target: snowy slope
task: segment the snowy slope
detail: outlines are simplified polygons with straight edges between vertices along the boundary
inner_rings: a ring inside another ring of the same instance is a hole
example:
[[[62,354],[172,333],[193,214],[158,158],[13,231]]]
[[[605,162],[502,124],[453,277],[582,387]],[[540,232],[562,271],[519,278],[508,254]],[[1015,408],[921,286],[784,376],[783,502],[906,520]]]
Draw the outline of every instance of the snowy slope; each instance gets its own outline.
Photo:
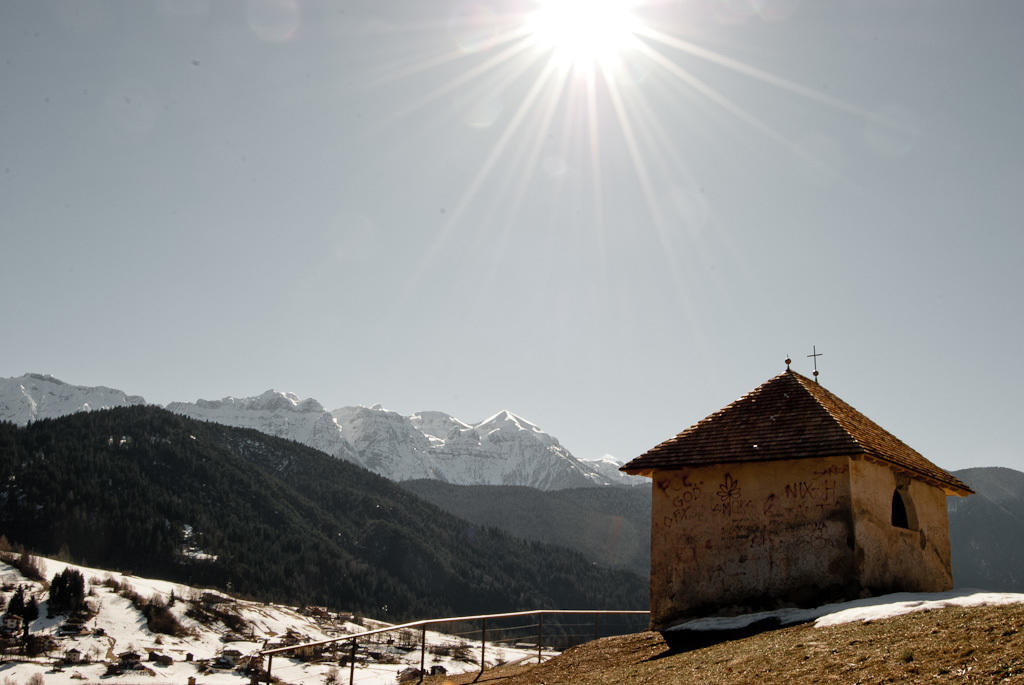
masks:
[[[237,670],[205,668],[205,664],[230,648],[247,656],[279,643],[290,633],[298,643],[335,638],[388,626],[384,622],[321,609],[303,612],[294,607],[240,600],[219,592],[89,568],[37,557],[36,561],[47,578],[71,566],[86,577],[87,604],[92,610],[81,635],[61,635],[59,630],[65,616],[47,617],[46,590],[40,583],[27,579],[11,566],[0,562],[0,600],[6,605],[15,587],[21,587],[40,601],[40,617],[30,625],[31,633],[52,636],[56,646],[47,654],[34,660],[19,658],[3,664],[5,682],[26,683],[38,673],[48,685],[72,685],[81,681],[121,683],[184,683],[193,676],[206,685],[244,685],[250,678]],[[1024,595],[967,590],[936,593],[899,593],[806,609],[785,609],[733,617],[712,617],[689,620],[669,630],[692,631],[735,630],[769,618],[783,625],[814,621],[816,628],[857,621],[878,621],[908,613],[952,606],[964,607],[1024,603]],[[396,674],[410,666],[419,667],[418,630],[407,636],[389,632],[373,645],[372,638],[362,638],[354,676],[357,685],[383,685],[396,682]],[[479,642],[428,630],[426,666],[442,666],[450,673],[476,671],[480,649]],[[189,634],[178,638],[149,631],[144,617],[132,603],[109,586],[112,580],[146,599],[156,597],[166,603],[175,598],[171,611]],[[340,682],[347,682],[347,669],[338,669],[328,660],[307,662],[279,655],[273,661],[273,675],[290,683],[308,685],[324,683],[334,668]],[[486,647],[487,664],[533,659],[536,655],[534,648],[512,649],[489,642]],[[104,676],[105,663],[116,660],[118,654],[131,650],[142,655],[144,671],[127,671],[122,675]],[[76,649],[90,662],[53,668],[70,649]],[[211,612],[236,617],[233,630],[222,620],[209,620]],[[165,665],[145,660],[152,650],[172,659]],[[208,620],[196,620],[197,608]],[[347,653],[347,642],[334,657]],[[545,658],[556,654],[545,649]]]
[[[606,478],[612,483],[617,485],[636,486],[649,485],[651,481],[643,476],[634,476],[622,472],[618,468],[626,462],[611,455],[604,455],[603,457],[595,459],[583,459],[584,463],[589,467]]]
[[[360,458],[360,463],[370,470],[393,480],[405,480],[421,478],[444,478],[433,465],[430,442],[424,434],[415,428],[407,417],[376,405],[372,407],[353,406],[334,410],[332,414],[341,426]]]
[[[122,391],[102,386],[92,387],[71,385],[49,375],[28,373],[18,377],[0,378],[0,419],[24,425],[31,421],[57,417],[78,412],[114,407],[145,404],[143,397],[128,395]]]
[[[459,432],[471,429],[470,425],[443,412],[437,411],[422,411],[410,416],[409,420],[415,428],[424,434],[433,445],[443,445],[445,441]]]
[[[787,608],[733,616],[690,619],[670,627],[667,631],[715,631],[740,629],[770,619],[780,626],[785,626],[814,621],[815,627],[828,627],[857,621],[866,622],[881,620],[919,611],[927,611],[949,607],[989,606],[1024,603],[1024,594],[987,592],[973,589],[966,589],[932,593],[894,593],[861,599],[829,604],[807,609]]]
[[[42,584],[27,579],[13,567],[0,562],[0,600],[6,605],[16,587],[23,587],[40,602],[40,618],[30,624],[31,633],[51,636],[56,642],[55,648],[37,660],[4,664],[4,682],[27,683],[34,674],[41,674],[48,685],[70,685],[81,681],[121,683],[185,683],[193,676],[206,685],[244,685],[250,678],[235,669],[205,669],[204,664],[230,648],[247,657],[268,646],[275,646],[289,634],[299,643],[329,639],[389,626],[379,621],[321,609],[303,612],[294,607],[235,599],[223,593],[75,565],[41,557],[35,559],[47,579],[69,567],[82,573],[86,582],[86,605],[93,610],[80,635],[60,635],[64,615],[47,618],[46,591]],[[360,685],[393,685],[400,670],[420,664],[419,650],[391,649],[385,643],[390,637],[401,643],[399,633],[387,633],[377,639],[379,646],[374,647],[372,638],[363,638],[354,681]],[[453,673],[478,669],[479,642],[427,630],[427,667],[438,665]],[[174,596],[170,610],[189,634],[177,637],[150,632],[141,611],[109,585],[115,583],[129,588],[144,599],[157,598],[168,604]],[[272,675],[290,683],[321,685],[334,666],[328,662],[309,663],[279,655],[274,659]],[[128,650],[141,655],[145,671],[126,671],[123,675],[105,676],[106,664]],[[489,643],[486,648],[488,665],[536,656],[536,651],[510,648]],[[73,648],[91,663],[64,665],[60,671],[52,667]],[[167,666],[147,661],[150,650],[173,659]],[[232,629],[213,614],[237,616]],[[374,659],[368,651],[388,652],[390,659]],[[418,647],[419,631],[412,642]],[[207,620],[196,620],[196,615],[205,615]],[[545,649],[545,657],[556,653]],[[439,646],[462,649],[441,650]],[[349,682],[346,668],[343,682]],[[340,653],[348,653],[347,643]]]
[[[268,390],[259,396],[246,398],[226,397],[220,400],[199,400],[195,402],[174,402],[167,405],[167,410],[193,418],[236,427],[251,428],[275,436],[290,439],[307,445],[336,457],[360,463],[350,444],[342,434],[342,428],[328,412],[313,398],[302,400],[292,393]]]
[[[606,485],[608,481],[577,459],[553,437],[526,420],[507,411],[503,411],[468,428],[450,433],[445,439],[444,444],[435,446],[440,467],[447,476],[446,481],[456,484],[484,484],[523,485],[546,490]]]
[[[422,411],[408,417],[376,407],[346,407],[333,412],[369,468],[396,480],[431,478],[462,485],[520,485],[549,490],[610,484],[608,480],[578,460],[553,437],[526,420],[505,410],[474,425],[439,411]]]

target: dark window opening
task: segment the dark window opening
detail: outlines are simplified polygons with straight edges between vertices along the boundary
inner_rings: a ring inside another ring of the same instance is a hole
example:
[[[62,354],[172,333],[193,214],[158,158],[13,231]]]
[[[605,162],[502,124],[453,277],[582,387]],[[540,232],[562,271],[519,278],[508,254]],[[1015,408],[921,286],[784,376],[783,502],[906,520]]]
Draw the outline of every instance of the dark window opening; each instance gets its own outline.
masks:
[[[910,528],[908,518],[907,510],[903,499],[898,490],[893,493],[891,520],[893,526],[908,529]]]

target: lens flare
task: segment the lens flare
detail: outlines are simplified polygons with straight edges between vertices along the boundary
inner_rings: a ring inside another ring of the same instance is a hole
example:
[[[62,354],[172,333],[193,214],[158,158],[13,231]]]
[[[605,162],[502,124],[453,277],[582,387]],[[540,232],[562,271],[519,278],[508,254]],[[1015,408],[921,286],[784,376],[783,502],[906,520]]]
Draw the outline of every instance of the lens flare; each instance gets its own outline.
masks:
[[[537,46],[551,51],[553,56],[561,65],[576,68],[590,68],[597,64],[606,66],[618,62],[622,54],[633,42],[638,23],[630,10],[630,3],[626,0],[542,0],[527,22],[531,34]]]

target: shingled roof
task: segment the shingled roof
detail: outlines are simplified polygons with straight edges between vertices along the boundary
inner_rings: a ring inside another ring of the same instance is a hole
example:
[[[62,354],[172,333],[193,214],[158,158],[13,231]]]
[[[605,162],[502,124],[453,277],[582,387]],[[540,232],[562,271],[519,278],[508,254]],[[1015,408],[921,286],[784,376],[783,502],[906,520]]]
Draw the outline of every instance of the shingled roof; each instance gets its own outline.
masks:
[[[938,467],[819,384],[795,372],[787,370],[715,413],[622,466],[621,471],[637,475],[649,475],[657,469],[674,469],[706,464],[838,456],[864,456],[884,461],[940,486],[949,494],[968,495],[973,491],[953,475]]]

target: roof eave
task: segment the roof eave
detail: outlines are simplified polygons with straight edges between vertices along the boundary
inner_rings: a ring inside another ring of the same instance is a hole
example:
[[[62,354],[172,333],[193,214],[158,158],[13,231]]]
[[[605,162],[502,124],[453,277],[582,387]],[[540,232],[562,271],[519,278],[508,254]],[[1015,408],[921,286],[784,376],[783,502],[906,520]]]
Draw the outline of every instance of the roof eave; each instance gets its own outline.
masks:
[[[965,497],[975,493],[972,489],[958,480],[948,481],[898,464],[884,457],[879,457],[866,452],[826,454],[801,457],[793,457],[793,459],[802,459],[832,457],[864,458],[877,462],[942,489],[947,496],[956,496]],[[692,459],[685,463],[667,464],[655,464],[639,463],[644,457],[638,458],[620,467],[620,471],[633,475],[653,478],[654,472],[661,470],[677,470],[695,467],[734,463],[745,463],[761,461],[776,461],[775,457],[742,455],[729,458],[713,457]]]
[[[859,456],[894,469],[909,476],[926,482],[943,490],[947,496],[956,496],[965,497],[975,493],[969,486],[951,476],[952,480],[940,479],[930,474],[896,463],[888,458],[865,452],[858,455]]]

